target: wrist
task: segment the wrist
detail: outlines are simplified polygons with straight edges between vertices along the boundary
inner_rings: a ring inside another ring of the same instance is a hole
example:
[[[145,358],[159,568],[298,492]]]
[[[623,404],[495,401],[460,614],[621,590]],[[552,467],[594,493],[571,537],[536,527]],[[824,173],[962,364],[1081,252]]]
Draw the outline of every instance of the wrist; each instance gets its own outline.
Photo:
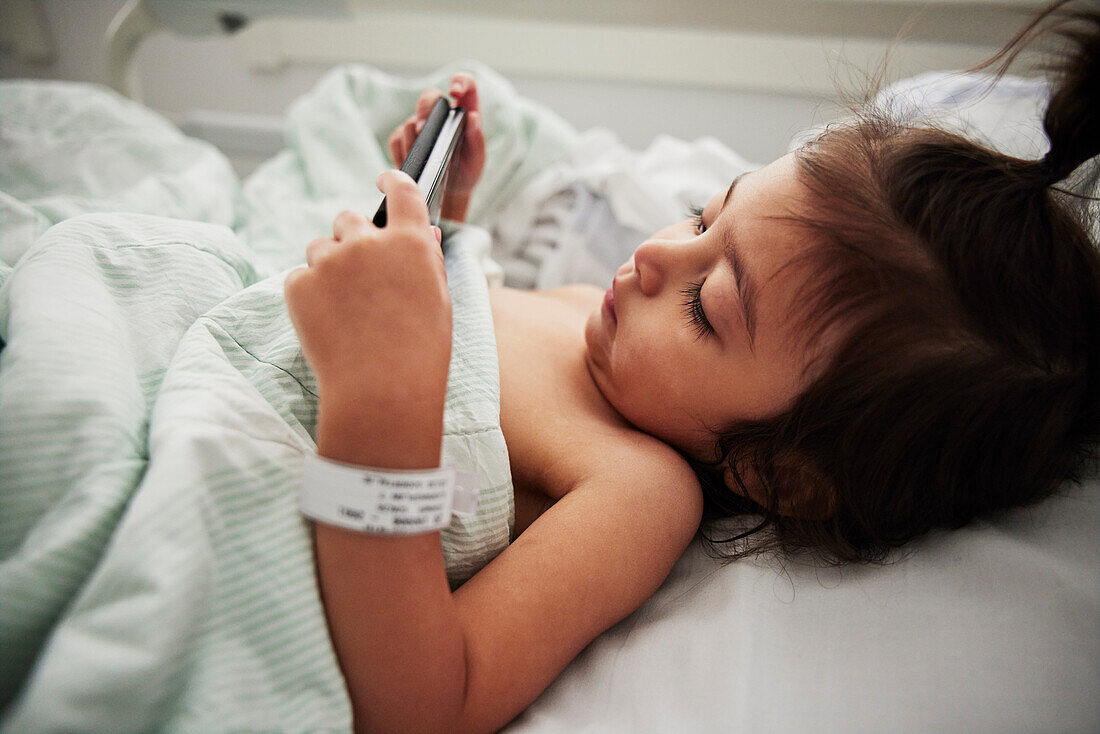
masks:
[[[319,522],[364,533],[391,535],[412,535],[442,530],[449,526],[455,497],[455,472],[450,469],[403,470],[381,469],[348,464],[315,455],[307,455],[304,460],[302,486],[299,498],[299,508],[303,515]]]
[[[422,469],[439,467],[443,426],[443,399],[425,402],[404,401],[366,406],[356,405],[354,401],[322,401],[318,417],[316,436],[318,454],[324,457],[353,464],[396,469]]]

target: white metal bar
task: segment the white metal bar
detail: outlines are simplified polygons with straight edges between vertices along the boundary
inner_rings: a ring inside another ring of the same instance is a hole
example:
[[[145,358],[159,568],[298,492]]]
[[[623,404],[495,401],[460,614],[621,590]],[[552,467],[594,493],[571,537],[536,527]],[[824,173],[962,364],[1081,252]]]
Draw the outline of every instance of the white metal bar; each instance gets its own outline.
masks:
[[[126,4],[113,18],[106,32],[105,41],[108,84],[117,91],[137,101],[141,101],[140,86],[136,70],[132,68],[131,63],[137,49],[145,37],[157,29],[157,23],[142,0],[129,0]]]
[[[486,16],[376,12],[361,20],[336,23],[315,20],[265,21],[242,33],[240,50],[253,69],[272,71],[289,64],[329,65],[355,60],[387,68],[431,68],[462,58],[475,58],[508,75],[665,84],[811,95],[829,94],[854,70],[875,69],[889,54],[891,75],[906,76],[929,70],[966,68],[989,54],[989,47],[923,41],[902,43],[868,38],[837,38],[685,28],[632,27],[550,22]]]

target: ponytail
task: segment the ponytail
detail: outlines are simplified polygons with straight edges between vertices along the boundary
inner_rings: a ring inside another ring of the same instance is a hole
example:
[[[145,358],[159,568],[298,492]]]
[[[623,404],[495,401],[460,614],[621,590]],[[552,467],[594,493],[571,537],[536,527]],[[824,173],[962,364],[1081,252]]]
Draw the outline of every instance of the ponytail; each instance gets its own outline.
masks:
[[[1094,7],[1060,13],[1067,3],[1061,2],[1047,11],[1059,18],[1059,34],[1069,41],[1070,49],[1054,67],[1056,78],[1055,87],[1044,118],[1044,129],[1050,141],[1049,153],[1039,162],[1037,169],[1048,186],[1062,181],[1084,163],[1100,154],[1100,10]]]

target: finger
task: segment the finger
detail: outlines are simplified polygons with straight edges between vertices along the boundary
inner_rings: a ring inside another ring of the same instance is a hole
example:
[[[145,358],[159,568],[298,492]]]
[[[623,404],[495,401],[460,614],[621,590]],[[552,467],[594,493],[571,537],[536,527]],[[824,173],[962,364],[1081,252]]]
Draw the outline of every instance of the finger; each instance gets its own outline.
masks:
[[[388,146],[392,160],[395,166],[399,168],[402,164],[407,154],[403,147],[403,124],[392,133],[388,141]]]
[[[345,210],[338,214],[333,223],[333,234],[336,241],[344,241],[369,231],[371,225],[368,219],[361,213],[349,210]]]
[[[309,267],[313,267],[329,252],[336,246],[336,242],[329,238],[317,238],[310,242],[306,248],[306,262]]]
[[[294,268],[288,272],[284,280],[284,295],[289,298],[289,294],[292,294],[296,288],[300,279],[308,273],[308,267],[302,266]]]
[[[441,229],[437,226],[432,226],[433,233],[437,242],[437,244],[441,245],[442,235]]]
[[[399,168],[403,164],[404,158],[400,139],[391,137],[388,146],[392,161],[395,167]]]
[[[430,88],[423,91],[417,102],[415,114],[418,119],[426,119],[428,116],[435,102],[439,97],[443,96],[441,91],[435,88]]]
[[[458,72],[452,78],[449,89],[450,96],[455,99],[456,104],[463,107],[469,112],[480,110],[478,91],[473,76],[464,72]]]
[[[399,149],[400,165],[403,165],[410,151],[412,144],[407,140],[406,129],[408,122],[400,127],[398,131],[399,135],[397,144]]]
[[[410,118],[406,123],[403,129],[403,143],[406,156],[412,148],[418,133],[417,122],[414,118]]]
[[[467,115],[465,131],[463,137],[463,147],[461,155],[469,160],[471,165],[478,167],[484,164],[485,156],[485,141],[481,113],[474,110]]]
[[[430,225],[427,207],[420,189],[409,175],[397,170],[384,171],[378,178],[376,184],[381,192],[386,196],[388,224],[416,224],[426,226]]]

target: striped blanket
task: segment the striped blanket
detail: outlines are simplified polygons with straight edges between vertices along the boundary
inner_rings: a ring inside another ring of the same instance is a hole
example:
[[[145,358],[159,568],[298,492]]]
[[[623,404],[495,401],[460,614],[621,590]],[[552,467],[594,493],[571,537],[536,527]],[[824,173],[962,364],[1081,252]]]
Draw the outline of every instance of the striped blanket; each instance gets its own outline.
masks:
[[[354,68],[336,71],[291,115],[291,146],[241,187],[225,159],[212,147],[185,137],[156,115],[103,90],[73,85],[5,82],[0,88],[2,135],[0,275],[0,591],[0,727],[12,731],[350,731],[350,707],[326,629],[315,576],[309,530],[295,508],[302,453],[312,451],[318,394],[282,301],[282,279],[312,236],[325,233],[336,211],[355,205],[368,212],[377,202],[362,197],[386,162],[378,146],[391,125],[406,115],[419,89],[450,76],[401,83],[375,72]],[[507,544],[512,520],[512,494],[506,447],[499,427],[498,366],[482,258],[490,244],[484,229],[464,227],[445,230],[446,262],[454,309],[454,341],[445,415],[444,461],[477,475],[480,504],[475,514],[457,514],[443,538],[451,585],[467,579]],[[525,180],[525,148],[537,162],[565,149],[569,132],[534,109],[514,109],[515,129],[498,129],[497,150],[516,158],[482,203]],[[349,107],[374,116],[377,136],[332,124],[331,110]],[[482,99],[506,107],[511,89],[481,69]],[[371,153],[357,175],[335,163],[355,147]]]

